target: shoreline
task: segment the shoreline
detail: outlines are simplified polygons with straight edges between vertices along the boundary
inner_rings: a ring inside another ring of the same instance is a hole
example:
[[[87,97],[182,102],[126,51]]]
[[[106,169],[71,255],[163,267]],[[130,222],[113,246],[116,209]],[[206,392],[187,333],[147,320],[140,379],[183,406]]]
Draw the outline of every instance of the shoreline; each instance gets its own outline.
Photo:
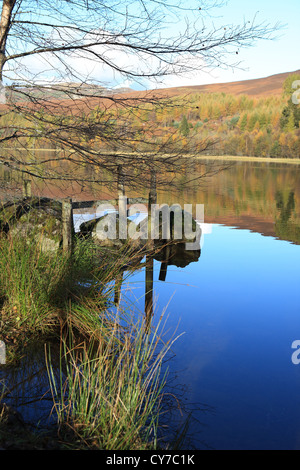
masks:
[[[178,158],[190,158],[198,160],[207,160],[230,161],[236,161],[243,162],[241,161],[255,162],[278,163],[292,164],[299,165],[300,163],[300,155],[299,158],[266,157],[244,156],[219,155],[205,155],[183,154]],[[47,149],[39,148],[31,150],[34,152],[37,151],[37,152],[41,151],[50,152],[61,152],[63,149]],[[17,148],[13,149],[4,148],[3,150],[23,150]],[[133,155],[133,153],[127,152],[129,153],[124,152],[129,155]],[[163,155],[162,153],[161,157],[164,156],[168,157],[171,155]],[[107,154],[103,151],[103,155]],[[141,156],[138,153],[137,156]],[[116,156],[118,153],[116,151]]]
[[[288,158],[276,158],[268,157],[234,156],[220,156],[202,155],[196,156],[186,155],[185,158],[193,158],[197,160],[207,160],[230,161],[237,161],[242,162],[244,161],[253,162],[280,163],[300,165],[300,158],[296,159]]]

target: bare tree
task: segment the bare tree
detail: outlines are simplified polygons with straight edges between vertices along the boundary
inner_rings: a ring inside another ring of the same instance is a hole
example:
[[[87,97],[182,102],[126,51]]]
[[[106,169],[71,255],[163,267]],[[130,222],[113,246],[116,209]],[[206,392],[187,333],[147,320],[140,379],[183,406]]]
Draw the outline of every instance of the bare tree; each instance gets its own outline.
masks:
[[[148,121],[134,118],[149,106],[158,107],[174,106],[173,102],[158,91],[122,94],[110,89],[109,84],[114,80],[159,81],[168,75],[180,75],[223,65],[237,66],[238,48],[253,45],[254,41],[269,38],[277,26],[246,21],[239,25],[208,26],[211,8],[220,6],[224,2],[170,0],[166,2],[154,0],[2,0],[0,33],[1,125],[1,142],[0,165],[47,180],[89,180],[88,176],[79,176],[74,169],[87,164],[93,169],[91,181],[115,182],[118,165],[123,165],[128,183],[144,182],[146,172],[151,168],[170,176],[166,180],[170,183],[180,165],[179,156],[189,151],[188,144],[172,138],[155,139],[155,127]],[[30,143],[34,142],[34,147],[60,149],[50,158],[37,158]],[[60,169],[50,164],[60,162]],[[185,17],[194,21],[180,22]],[[209,144],[204,142],[199,152]],[[65,167],[64,162],[73,164]],[[10,147],[15,149],[8,153]]]

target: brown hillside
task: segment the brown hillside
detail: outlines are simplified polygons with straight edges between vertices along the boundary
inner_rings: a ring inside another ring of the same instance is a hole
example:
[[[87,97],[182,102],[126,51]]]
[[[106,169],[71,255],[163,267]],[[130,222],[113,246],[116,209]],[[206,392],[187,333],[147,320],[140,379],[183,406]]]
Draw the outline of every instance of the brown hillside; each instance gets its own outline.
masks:
[[[284,82],[288,76],[296,73],[300,74],[300,69],[296,71],[272,75],[264,78],[225,83],[201,85],[197,86],[165,88],[153,90],[141,91],[135,91],[114,95],[113,99],[101,100],[102,103],[109,107],[115,104],[114,99],[118,102],[119,100],[123,100],[123,104],[131,104],[130,99],[134,100],[138,99],[145,100],[159,99],[160,98],[165,99],[174,96],[186,95],[190,93],[223,93],[237,95],[243,94],[255,97],[278,96],[282,94]],[[88,101],[92,107],[101,102],[99,100]]]
[[[239,94],[244,94],[254,96],[261,96],[280,95],[282,92],[283,83],[289,75],[297,73],[300,74],[300,70],[278,74],[263,78],[233,82],[225,83],[213,84],[185,87],[179,87],[161,90],[160,93],[168,93],[176,95],[188,92],[218,93]]]
[[[133,105],[137,104],[136,100],[149,101],[157,99],[166,99],[173,96],[185,96],[191,93],[222,93],[237,95],[243,94],[255,97],[277,96],[282,94],[283,84],[288,76],[296,73],[300,74],[300,68],[298,71],[282,73],[263,78],[233,82],[184,87],[186,86],[142,91],[135,91],[119,93],[112,96],[95,97],[73,100],[68,99],[60,100],[56,99],[46,102],[44,100],[44,106],[48,107],[49,112],[59,112],[63,109],[67,112],[74,114],[85,112],[99,106],[109,109],[116,106]],[[0,105],[0,109],[5,109],[6,105]],[[27,107],[32,107],[28,103],[24,104]]]
[[[114,95],[113,99],[96,99],[88,100],[91,108],[95,107],[98,103],[104,105],[109,108],[117,103],[121,100],[122,104],[135,104],[134,100],[139,99],[143,100],[164,99],[174,96],[186,95],[190,93],[222,93],[237,95],[243,94],[255,97],[277,96],[282,94],[284,82],[289,75],[297,73],[300,74],[300,68],[298,71],[282,73],[263,78],[241,81],[225,83],[201,85],[197,86],[165,88],[161,89],[142,91],[135,91]]]
[[[243,94],[255,97],[280,96],[282,94],[284,82],[288,76],[296,73],[300,74],[300,70],[278,74],[263,78],[225,83],[201,85],[197,86],[165,88],[161,89],[142,91],[134,91],[115,95],[113,99],[101,100],[101,104],[109,107],[116,105],[114,100],[115,99],[118,104],[120,99],[123,106],[125,103],[134,105],[134,100],[139,99],[143,100],[164,99],[174,96],[185,96],[191,93],[223,93],[237,95]],[[100,104],[99,98],[98,100],[90,100],[89,103],[92,109],[96,104]]]

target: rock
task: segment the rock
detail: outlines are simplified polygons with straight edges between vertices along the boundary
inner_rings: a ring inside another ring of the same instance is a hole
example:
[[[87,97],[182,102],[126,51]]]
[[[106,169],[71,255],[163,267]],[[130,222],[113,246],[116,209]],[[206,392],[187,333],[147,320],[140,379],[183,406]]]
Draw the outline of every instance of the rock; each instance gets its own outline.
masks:
[[[45,198],[34,198],[26,198],[16,203],[9,203],[4,206],[0,212],[0,228],[5,231],[24,238],[30,243],[31,240],[35,240],[40,243],[41,249],[48,252],[57,250],[62,242],[62,206],[60,202]]]
[[[125,230],[125,238],[120,237],[119,216],[117,212],[113,212],[97,218],[85,222],[80,225],[80,236],[91,237],[100,244],[106,246],[121,246],[125,243],[129,243],[133,246],[140,248],[144,247],[147,243],[148,227],[148,216],[136,226],[131,220],[127,219],[127,233]],[[165,212],[163,217],[162,212],[157,216],[155,231],[153,232],[154,236],[154,241],[156,245],[170,241],[173,243],[189,243],[192,245],[187,250],[196,251],[200,249],[201,228],[191,215],[182,210],[179,206],[172,206],[172,210]],[[164,209],[169,210],[167,205]]]
[[[92,237],[96,242],[104,246],[115,246],[120,247],[127,243],[134,245],[139,245],[139,239],[133,239],[130,235],[129,228],[133,222],[126,218],[126,226],[122,229],[125,229],[125,237],[120,237],[120,233],[119,214],[114,212],[105,215],[101,217],[90,220],[81,224],[80,227],[80,236],[88,237]]]
[[[155,217],[154,221],[152,222],[154,226],[151,233],[156,244],[159,244],[167,242],[178,243],[196,243],[192,250],[198,250],[198,244],[200,249],[201,228],[190,214],[181,209],[180,206],[175,205],[170,207],[166,205]],[[148,226],[148,216],[138,226],[139,230],[147,234]]]

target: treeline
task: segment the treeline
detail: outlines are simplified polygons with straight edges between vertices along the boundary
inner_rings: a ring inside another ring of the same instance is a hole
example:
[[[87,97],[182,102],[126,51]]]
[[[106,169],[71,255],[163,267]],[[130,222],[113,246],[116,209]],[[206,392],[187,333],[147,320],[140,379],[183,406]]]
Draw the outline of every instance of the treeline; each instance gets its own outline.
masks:
[[[300,131],[299,127],[300,111],[300,106],[292,108],[290,101],[286,95],[261,98],[257,98],[244,95],[239,96],[222,93],[203,93],[190,95],[184,102],[178,98],[173,100],[173,106],[169,106],[164,109],[141,111],[141,117],[147,122],[156,122],[160,132],[157,129],[157,138],[165,142],[169,139],[183,138],[189,143],[188,150],[197,152],[203,142],[210,142],[204,153],[214,155],[221,155],[292,158],[300,158]]]
[[[294,80],[300,80],[299,75],[291,75],[284,84],[282,95],[257,98],[245,95],[234,95],[222,93],[195,93],[150,103],[145,102],[131,106],[106,108],[99,106],[89,109],[86,115],[80,117],[81,127],[80,135],[75,135],[78,148],[83,143],[96,150],[122,150],[144,152],[151,150],[157,153],[170,153],[177,152],[194,154],[292,158],[300,158],[300,105],[295,104],[292,99]],[[28,124],[21,115],[10,113],[1,117],[0,136],[7,146],[18,146],[21,140],[23,148],[54,148],[73,138],[72,130],[78,120],[75,115],[70,117],[53,115],[45,119],[46,125],[42,121],[30,123],[31,129],[27,129]],[[5,138],[15,132],[19,134],[18,140]]]

